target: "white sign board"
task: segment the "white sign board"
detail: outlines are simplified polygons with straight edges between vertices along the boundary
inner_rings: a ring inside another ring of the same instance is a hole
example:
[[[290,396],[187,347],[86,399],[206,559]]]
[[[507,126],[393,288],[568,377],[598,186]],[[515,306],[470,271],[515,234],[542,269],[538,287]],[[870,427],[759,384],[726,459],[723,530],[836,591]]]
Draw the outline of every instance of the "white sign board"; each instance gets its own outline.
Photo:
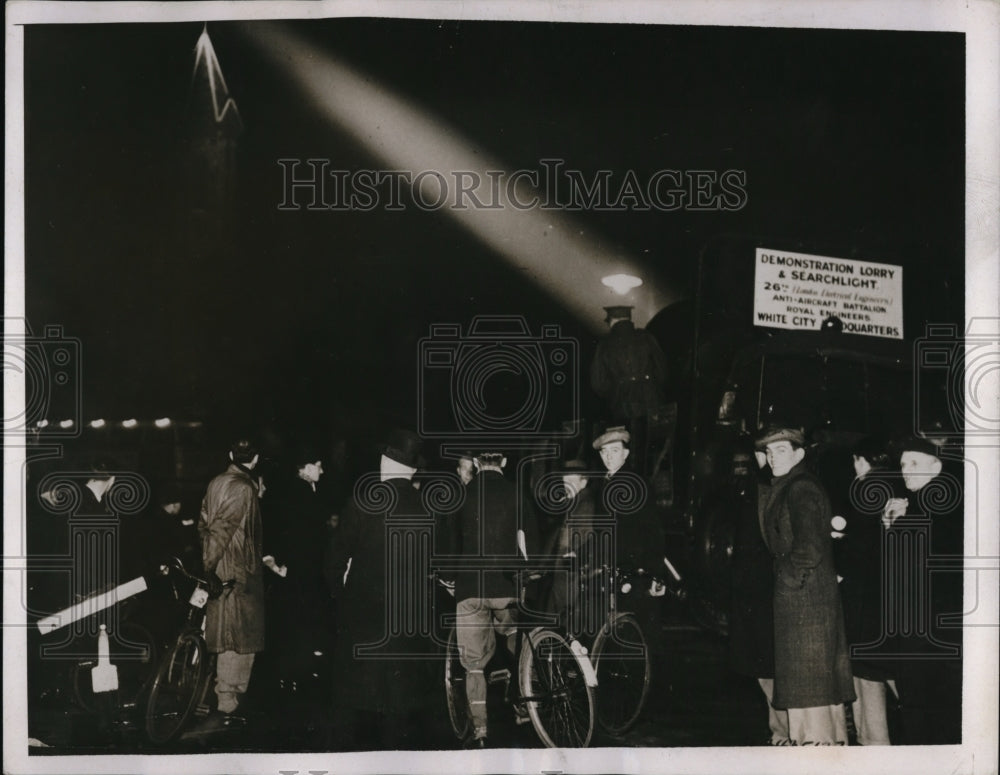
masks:
[[[842,321],[844,333],[899,339],[903,339],[903,290],[901,266],[757,248],[756,255],[754,310],[754,325],[799,330],[819,330],[825,319],[833,315]]]

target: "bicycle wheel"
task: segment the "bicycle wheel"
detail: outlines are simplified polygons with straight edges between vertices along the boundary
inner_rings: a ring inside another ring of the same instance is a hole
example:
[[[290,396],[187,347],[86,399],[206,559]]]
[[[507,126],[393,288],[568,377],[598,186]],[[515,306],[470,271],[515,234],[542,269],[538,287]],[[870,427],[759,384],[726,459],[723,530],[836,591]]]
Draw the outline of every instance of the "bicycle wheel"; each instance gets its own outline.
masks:
[[[446,653],[444,672],[444,679],[446,698],[450,722],[453,731],[458,739],[463,740],[469,735],[472,729],[472,724],[466,690],[465,671],[460,662],[456,634],[454,628],[449,634]]]
[[[146,709],[146,731],[149,741],[158,744],[169,742],[179,733],[195,709],[206,682],[207,651],[200,633],[184,632],[168,652],[161,663],[152,687]]]
[[[651,671],[650,653],[637,619],[630,613],[618,613],[602,629],[595,640],[592,651],[592,658],[598,678],[597,695],[598,699],[597,718],[601,728],[613,735],[620,735],[632,727],[640,716],[649,691]]]
[[[522,696],[527,702],[528,713],[539,737],[547,747],[587,747],[591,740],[595,725],[595,691],[586,681],[586,671],[576,655],[562,636],[553,630],[537,629],[530,634],[530,644],[526,643],[521,652],[519,674]]]
[[[124,622],[118,629],[118,637],[112,641],[110,660],[117,668],[119,686],[118,701],[123,708],[137,704],[154,679],[158,663],[158,648],[155,640],[146,628],[134,622]],[[92,685],[91,671],[97,664],[96,656],[75,664],[72,669],[71,680],[75,699],[83,710],[94,713],[96,706]],[[94,651],[98,647],[94,641]]]

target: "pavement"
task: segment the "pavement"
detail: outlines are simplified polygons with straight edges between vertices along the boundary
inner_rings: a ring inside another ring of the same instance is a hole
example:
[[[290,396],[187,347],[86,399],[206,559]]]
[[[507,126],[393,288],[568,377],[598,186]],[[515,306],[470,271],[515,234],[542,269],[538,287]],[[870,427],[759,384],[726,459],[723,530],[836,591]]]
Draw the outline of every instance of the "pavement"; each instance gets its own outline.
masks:
[[[60,755],[93,753],[312,752],[332,750],[330,732],[330,700],[325,688],[329,681],[318,668],[314,684],[278,686],[277,681],[267,679],[266,661],[255,676],[241,711],[247,722],[195,740],[177,740],[163,746],[153,746],[143,736],[141,707],[121,708],[116,713],[99,714],[83,712],[65,692],[51,688],[31,702],[28,734],[45,745],[30,748],[34,755]],[[660,659],[643,716],[631,730],[618,739],[597,731],[591,747],[700,747],[761,745],[768,736],[766,706],[755,680],[733,674],[727,667],[727,644],[724,638],[703,629],[676,612],[666,620],[663,632],[665,658]],[[542,745],[530,724],[516,725],[512,707],[504,705],[495,688],[489,704],[491,746],[503,748],[534,748]],[[442,689],[439,696],[429,697],[423,725],[408,747],[417,750],[458,750],[462,747],[449,728]],[[360,742],[347,750],[367,750]]]

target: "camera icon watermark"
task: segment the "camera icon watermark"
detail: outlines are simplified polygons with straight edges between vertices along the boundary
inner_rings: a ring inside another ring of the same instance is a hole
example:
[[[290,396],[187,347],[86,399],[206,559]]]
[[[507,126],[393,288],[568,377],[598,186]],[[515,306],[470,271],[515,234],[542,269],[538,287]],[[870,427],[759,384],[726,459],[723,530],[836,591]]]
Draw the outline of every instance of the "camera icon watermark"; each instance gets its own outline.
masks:
[[[49,436],[61,438],[73,438],[81,433],[80,339],[64,336],[62,327],[55,325],[45,326],[42,336],[34,336],[29,333],[15,333],[20,328],[30,331],[26,323],[5,319],[3,342],[3,365],[5,380],[12,376],[24,380],[24,402],[22,406],[6,401],[3,419],[3,436],[19,436],[25,433],[43,430]]]
[[[963,334],[955,324],[928,324],[924,336],[916,340],[914,356],[914,432],[927,438],[965,436],[968,444],[992,446],[1000,434],[1000,406],[995,393],[1000,370],[1000,318],[972,318]]]
[[[576,340],[562,336],[558,325],[541,325],[538,335],[532,335],[523,316],[476,316],[464,335],[459,324],[437,324],[431,326],[430,335],[419,340],[418,411],[418,431],[424,438],[449,438],[472,435],[482,440],[521,439],[528,437],[556,437],[572,435],[575,427],[565,419],[579,417],[579,346]]]

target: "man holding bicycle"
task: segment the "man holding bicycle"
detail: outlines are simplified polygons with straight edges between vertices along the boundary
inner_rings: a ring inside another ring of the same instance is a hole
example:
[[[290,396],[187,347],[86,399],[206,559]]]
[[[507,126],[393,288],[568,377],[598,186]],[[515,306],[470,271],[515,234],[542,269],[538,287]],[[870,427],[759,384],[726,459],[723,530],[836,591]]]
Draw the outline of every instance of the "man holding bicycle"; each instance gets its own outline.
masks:
[[[469,483],[467,496],[459,514],[455,553],[465,558],[467,569],[457,573],[455,598],[457,602],[456,634],[461,663],[466,671],[466,690],[474,734],[465,744],[472,748],[485,748],[487,736],[486,681],[484,669],[495,653],[494,627],[502,634],[510,636],[515,633],[514,612],[511,606],[519,601],[519,591],[514,571],[527,560],[527,547],[536,543],[534,515],[522,509],[516,485],[504,479],[503,469],[507,461],[502,452],[488,451],[476,454],[473,461],[478,475]]]
[[[264,608],[261,518],[256,481],[251,472],[258,463],[258,454],[250,441],[240,440],[233,445],[229,453],[230,464],[226,471],[210,481],[202,506],[198,528],[201,537],[204,568],[209,585],[210,599],[206,606],[206,643],[209,651],[217,654],[216,694],[218,699],[218,710],[207,717],[191,734],[206,734],[226,728],[248,685],[256,653],[264,649]],[[236,582],[223,593],[222,578]]]
[[[629,471],[626,465],[630,455],[631,433],[623,426],[610,427],[593,441],[592,446],[598,453],[608,473],[600,483],[599,498],[602,510],[607,511],[614,522],[613,537],[614,557],[602,560],[621,570],[643,572],[652,575],[662,572],[665,538],[663,526],[644,480]],[[662,639],[659,603],[652,598],[662,597],[666,590],[662,584],[652,581],[647,588],[633,590],[631,594],[620,597],[619,608],[635,612],[653,654],[658,657],[662,655]]]

